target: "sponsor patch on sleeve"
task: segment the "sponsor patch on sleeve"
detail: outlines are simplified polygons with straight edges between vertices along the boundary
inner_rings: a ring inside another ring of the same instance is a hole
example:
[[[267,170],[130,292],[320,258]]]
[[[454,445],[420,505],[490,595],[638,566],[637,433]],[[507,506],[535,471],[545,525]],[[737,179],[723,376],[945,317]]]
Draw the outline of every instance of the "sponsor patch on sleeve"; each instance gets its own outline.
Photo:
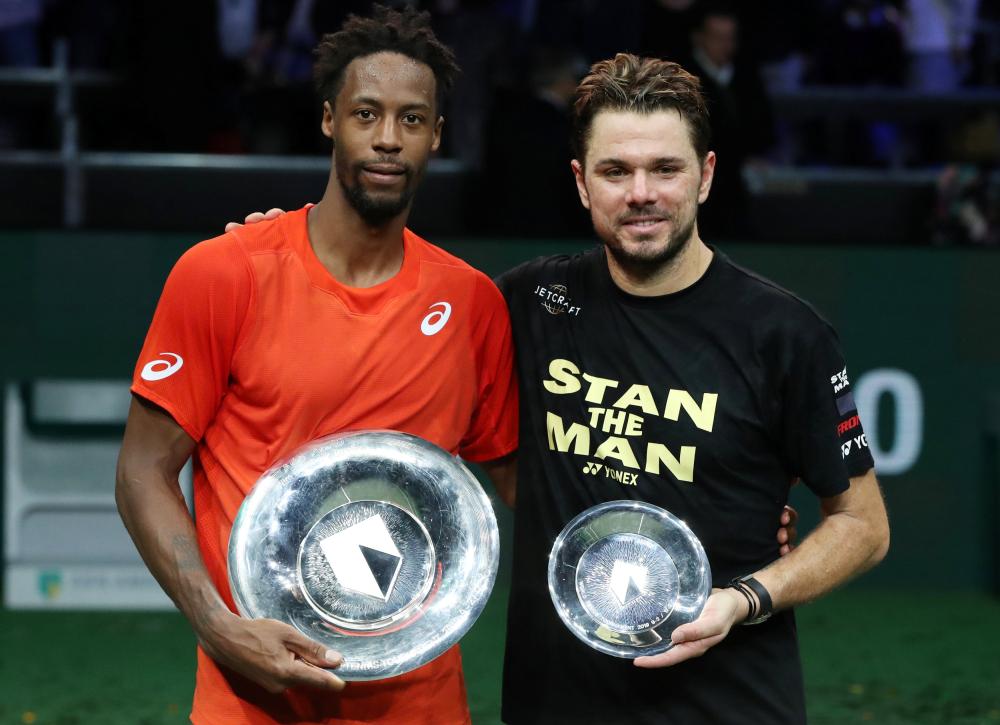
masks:
[[[837,410],[841,419],[837,424],[837,433],[841,448],[842,458],[847,459],[852,453],[868,447],[867,437],[861,424],[846,368],[846,365],[842,370],[830,376],[830,380]]]

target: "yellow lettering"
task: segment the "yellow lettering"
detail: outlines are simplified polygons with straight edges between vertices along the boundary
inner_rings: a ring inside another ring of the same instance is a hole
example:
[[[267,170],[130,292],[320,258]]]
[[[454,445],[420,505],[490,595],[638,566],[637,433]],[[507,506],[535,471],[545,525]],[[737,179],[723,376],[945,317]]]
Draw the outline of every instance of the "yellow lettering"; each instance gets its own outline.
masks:
[[[642,434],[643,417],[629,413],[628,416],[628,421],[626,426],[625,435],[630,436],[636,436]]]
[[[595,407],[587,408],[587,412],[590,414],[589,425],[594,428],[598,427],[600,418],[605,412],[605,408]]]
[[[623,438],[612,436],[599,445],[594,453],[594,457],[599,459],[612,458],[619,460],[622,464],[630,468],[639,469],[639,464],[633,453],[629,442]]]
[[[692,446],[681,446],[680,461],[668,450],[666,446],[658,443],[648,443],[647,448],[647,456],[644,470],[655,475],[660,473],[660,464],[665,465],[668,471],[679,481],[694,482],[694,469],[696,448]]]
[[[670,388],[663,416],[669,420],[678,421],[682,407],[699,429],[711,432],[713,427],[718,395],[714,393],[707,393],[703,395],[702,404],[699,406],[691,395],[686,391],[671,389]]]
[[[572,423],[568,431],[564,428],[562,418],[551,412],[546,412],[546,421],[549,449],[561,452],[569,452],[571,444],[576,455],[589,455],[590,432],[588,428],[578,423]]]
[[[549,365],[549,375],[554,379],[542,381],[544,388],[554,394],[571,394],[579,391],[582,387],[579,379],[575,376],[580,374],[579,368],[570,361],[562,359],[553,359]]]
[[[613,405],[613,407],[624,408],[631,406],[637,406],[645,413],[653,415],[657,415],[659,412],[650,390],[647,386],[640,384],[633,384]]]
[[[602,431],[606,433],[614,433],[618,435],[622,434],[625,427],[626,419],[628,414],[624,411],[614,411],[609,409],[605,410],[604,421]]]
[[[618,381],[603,378],[584,373],[583,378],[589,382],[590,386],[585,396],[585,400],[592,403],[602,403],[605,392],[608,388],[614,388],[618,386]]]

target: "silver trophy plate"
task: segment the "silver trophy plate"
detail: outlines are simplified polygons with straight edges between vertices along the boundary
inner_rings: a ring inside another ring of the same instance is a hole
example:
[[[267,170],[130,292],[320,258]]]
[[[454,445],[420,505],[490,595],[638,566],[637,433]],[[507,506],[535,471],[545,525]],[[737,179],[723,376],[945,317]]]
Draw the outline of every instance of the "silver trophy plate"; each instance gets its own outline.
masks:
[[[595,506],[576,516],[559,534],[550,553],[548,567],[549,592],[560,618],[577,637],[593,648],[610,655],[627,658],[658,654],[670,649],[673,629],[699,617],[711,591],[711,574],[708,560],[701,543],[686,524],[662,508],[639,501],[612,501]]]
[[[478,481],[458,459],[418,437],[390,431],[370,431],[332,435],[312,442],[263,474],[240,507],[230,538],[228,556],[230,586],[239,612],[245,617],[278,619],[343,655],[343,664],[334,671],[346,680],[384,679],[412,670],[439,656],[466,633],[483,609],[493,587],[498,563],[499,536],[493,509]]]

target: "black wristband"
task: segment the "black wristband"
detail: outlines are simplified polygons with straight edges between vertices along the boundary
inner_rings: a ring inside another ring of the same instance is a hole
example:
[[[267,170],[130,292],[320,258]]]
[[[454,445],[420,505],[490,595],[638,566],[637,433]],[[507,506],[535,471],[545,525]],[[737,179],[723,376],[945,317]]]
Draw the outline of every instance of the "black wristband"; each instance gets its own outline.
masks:
[[[756,612],[747,619],[743,624],[757,624],[766,620],[771,616],[773,609],[773,603],[769,593],[763,585],[751,575],[747,575],[733,580],[733,582],[729,585],[738,588],[747,587],[752,590],[758,601],[759,605]]]
[[[747,587],[740,580],[735,580],[727,586],[741,594],[748,604],[748,612],[745,621],[754,619],[755,611],[757,607],[753,597]]]

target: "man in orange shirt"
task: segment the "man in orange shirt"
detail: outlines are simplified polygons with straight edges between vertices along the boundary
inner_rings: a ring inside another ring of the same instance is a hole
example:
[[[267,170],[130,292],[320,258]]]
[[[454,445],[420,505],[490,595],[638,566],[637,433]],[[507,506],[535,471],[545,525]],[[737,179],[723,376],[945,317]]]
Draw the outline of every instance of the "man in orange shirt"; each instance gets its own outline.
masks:
[[[199,642],[197,679],[191,720],[197,724],[297,722],[466,723],[469,717],[457,646],[422,668],[391,680],[346,684],[331,672],[342,658],[282,622],[237,617],[226,574],[227,540],[238,508],[259,475],[309,440],[338,431],[383,428],[416,434],[465,459],[481,462],[503,491],[512,479],[517,435],[517,389],[513,375],[510,325],[505,302],[489,278],[404,228],[412,197],[441,133],[440,98],[457,70],[451,52],[434,38],[424,14],[377,9],[374,19],[349,18],[340,32],[325,37],[317,50],[316,76],[324,107],[322,130],[333,141],[333,166],[325,193],[319,204],[197,244],[178,261],[166,284],[135,371],[132,402],[118,466],[116,495],[122,518],[151,571],[191,623]],[[196,523],[190,518],[177,483],[178,471],[194,456]]]

